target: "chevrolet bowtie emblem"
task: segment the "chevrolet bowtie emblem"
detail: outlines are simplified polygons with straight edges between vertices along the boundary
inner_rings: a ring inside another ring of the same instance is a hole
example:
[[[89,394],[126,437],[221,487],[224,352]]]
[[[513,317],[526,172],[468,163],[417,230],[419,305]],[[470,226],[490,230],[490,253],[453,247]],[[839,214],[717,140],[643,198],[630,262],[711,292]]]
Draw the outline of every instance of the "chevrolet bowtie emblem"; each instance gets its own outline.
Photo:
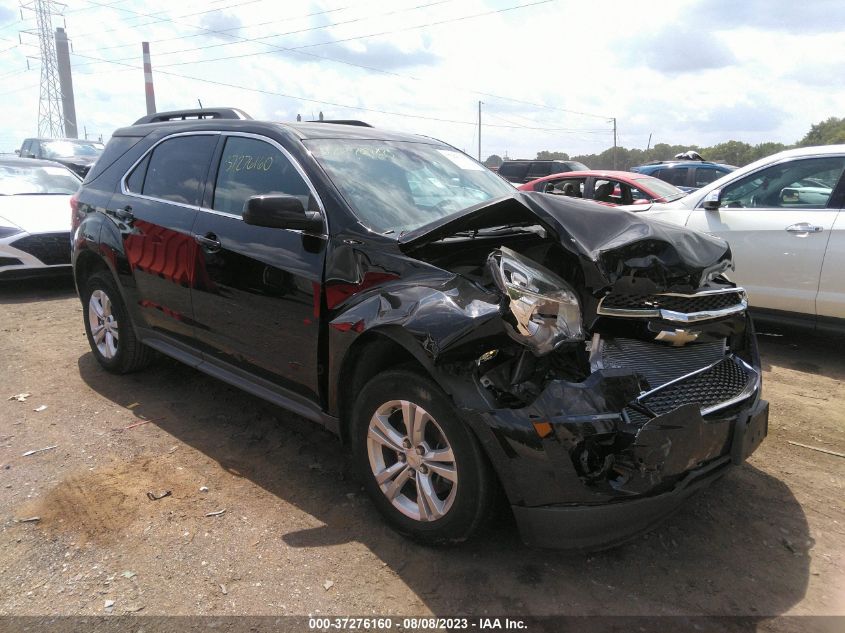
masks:
[[[699,337],[700,333],[682,329],[675,329],[674,331],[664,330],[657,334],[656,340],[670,343],[674,346],[681,346],[694,341]]]

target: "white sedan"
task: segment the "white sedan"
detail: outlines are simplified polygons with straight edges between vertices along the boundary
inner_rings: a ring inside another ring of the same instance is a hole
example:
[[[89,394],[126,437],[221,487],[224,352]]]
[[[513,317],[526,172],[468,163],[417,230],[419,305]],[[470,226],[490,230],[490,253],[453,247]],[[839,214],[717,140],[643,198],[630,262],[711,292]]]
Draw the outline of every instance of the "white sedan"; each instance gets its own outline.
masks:
[[[730,243],[737,269],[731,278],[748,291],[750,304],[761,317],[788,322],[814,322],[818,328],[845,329],[845,176],[845,145],[793,149],[773,155],[739,169],[673,203],[651,205],[646,215],[720,236]]]
[[[0,281],[55,274],[70,271],[70,231],[71,217],[70,196],[77,191],[82,180],[64,166],[48,161],[12,158],[0,159]]]

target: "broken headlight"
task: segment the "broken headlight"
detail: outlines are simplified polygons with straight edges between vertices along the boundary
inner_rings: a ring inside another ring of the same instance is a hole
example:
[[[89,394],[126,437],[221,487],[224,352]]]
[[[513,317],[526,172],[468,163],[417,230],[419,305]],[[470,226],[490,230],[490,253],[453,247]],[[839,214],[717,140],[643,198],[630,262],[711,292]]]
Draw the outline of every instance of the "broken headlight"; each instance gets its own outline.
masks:
[[[514,323],[506,322],[506,330],[513,339],[527,347],[538,356],[548,354],[564,342],[584,340],[580,306],[577,296],[568,284],[549,270],[503,246],[488,257],[488,266],[498,287],[508,297],[510,310]]]

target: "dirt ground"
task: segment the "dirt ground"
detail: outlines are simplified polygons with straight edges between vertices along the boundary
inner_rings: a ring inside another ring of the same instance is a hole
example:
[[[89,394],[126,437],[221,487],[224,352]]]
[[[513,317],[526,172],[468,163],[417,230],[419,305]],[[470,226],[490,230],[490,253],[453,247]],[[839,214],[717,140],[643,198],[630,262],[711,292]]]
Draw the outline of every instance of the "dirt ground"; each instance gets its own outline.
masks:
[[[0,614],[288,614],[395,615],[429,614],[716,615],[845,614],[845,459],[794,445],[790,441],[845,453],[845,342],[793,332],[782,336],[761,335],[765,397],[772,403],[769,437],[751,459],[692,500],[659,528],[623,547],[589,556],[529,549],[521,544],[511,518],[503,514],[478,541],[443,551],[413,545],[387,528],[350,476],[346,452],[332,435],[286,412],[166,358],[142,373],[120,377],[102,372],[91,355],[83,332],[81,307],[69,279],[0,286]],[[22,402],[6,398],[25,392],[32,394]],[[147,497],[167,491],[172,494],[155,501]],[[26,457],[26,451],[54,446]]]

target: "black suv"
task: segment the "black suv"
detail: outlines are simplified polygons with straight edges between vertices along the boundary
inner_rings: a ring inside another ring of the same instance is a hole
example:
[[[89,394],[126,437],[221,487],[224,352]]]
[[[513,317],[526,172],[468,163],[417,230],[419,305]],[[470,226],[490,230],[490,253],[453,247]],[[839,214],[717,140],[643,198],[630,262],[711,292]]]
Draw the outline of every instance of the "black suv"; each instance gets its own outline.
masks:
[[[514,189],[465,154],[429,138],[378,130],[354,122],[283,124],[244,119],[235,111],[219,110],[213,118],[188,119],[189,113],[159,114],[117,131],[73,201],[73,266],[92,354],[105,369],[119,374],[143,368],[156,350],[329,428],[350,446],[355,468],[378,509],[400,531],[426,542],[462,541],[486,521],[496,492],[504,491],[527,543],[562,548],[591,548],[616,543],[648,527],[693,492],[745,459],[766,435],[768,404],[760,398],[761,372],[744,292],[721,275],[730,265],[730,249],[720,239],[587,202]]]
[[[575,161],[551,160],[505,160],[496,172],[511,183],[522,184],[553,174],[574,171],[585,171],[589,168],[582,163]]]

